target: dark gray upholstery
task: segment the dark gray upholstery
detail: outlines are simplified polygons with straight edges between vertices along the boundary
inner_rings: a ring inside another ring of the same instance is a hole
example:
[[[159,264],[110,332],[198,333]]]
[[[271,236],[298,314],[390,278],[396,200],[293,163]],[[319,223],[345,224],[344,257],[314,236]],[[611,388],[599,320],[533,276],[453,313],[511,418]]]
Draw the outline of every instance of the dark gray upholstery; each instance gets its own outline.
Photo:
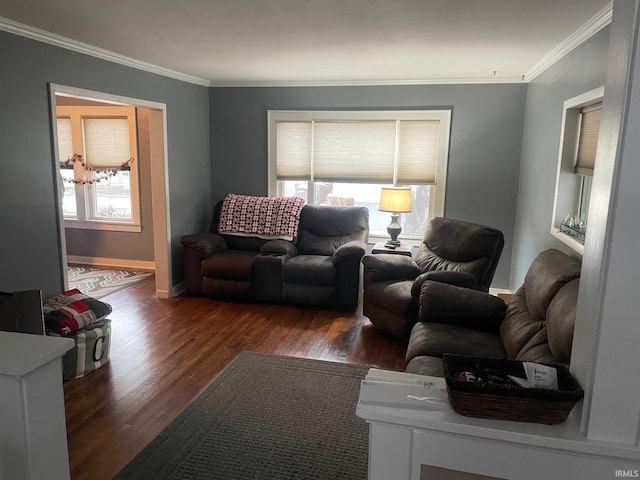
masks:
[[[305,205],[301,213],[297,242],[298,256],[293,256],[284,263],[282,271],[283,300],[290,303],[323,305],[352,310],[358,305],[362,283],[361,278],[361,260],[366,251],[369,228],[369,211],[363,207],[341,207]]]
[[[429,224],[417,253],[413,259],[403,255],[385,254],[367,255],[363,258],[364,270],[364,283],[363,312],[374,325],[393,335],[406,340],[413,326],[418,320],[419,301],[422,285],[429,280],[436,280],[450,284],[482,291],[488,291],[496,269],[504,244],[503,233],[496,229],[460,220],[436,217]]]
[[[472,273],[483,290],[487,291],[490,287],[504,244],[503,234],[496,229],[486,226],[468,222],[440,217],[436,217],[429,223],[422,242],[415,256],[415,261],[422,272],[438,270]]]
[[[529,268],[524,283],[512,297],[506,306],[502,300],[487,293],[429,280],[422,285],[420,303],[429,309],[429,315],[421,318],[411,331],[405,362],[408,372],[442,376],[441,356],[445,353],[486,356],[549,363],[568,363],[570,359],[579,285],[580,265],[579,261],[555,249],[551,249],[540,253]]]
[[[297,237],[291,242],[283,240],[267,240],[253,237],[217,234],[222,201],[214,208],[214,216],[209,233],[187,235],[180,238],[184,248],[186,287],[189,292],[227,299],[284,302],[313,306],[344,309],[355,309],[358,303],[361,286],[361,258],[365,254],[368,237],[368,210],[362,207],[304,206],[301,212]]]

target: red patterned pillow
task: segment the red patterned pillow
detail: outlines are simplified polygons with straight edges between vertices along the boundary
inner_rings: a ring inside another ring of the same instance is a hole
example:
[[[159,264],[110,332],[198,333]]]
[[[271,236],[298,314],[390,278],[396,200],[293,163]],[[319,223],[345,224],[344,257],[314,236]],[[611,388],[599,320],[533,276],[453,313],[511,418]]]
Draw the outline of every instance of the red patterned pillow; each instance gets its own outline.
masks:
[[[253,236],[268,239],[283,239],[291,241],[297,235],[300,213],[304,205],[304,200],[297,197],[265,197],[236,195],[231,193],[224,199],[218,225],[218,232],[232,235]]]
[[[43,309],[46,329],[48,333],[54,333],[63,336],[71,335],[78,330],[103,319],[112,312],[112,307],[108,304],[81,293],[78,289],[72,289],[64,292],[43,302]]]

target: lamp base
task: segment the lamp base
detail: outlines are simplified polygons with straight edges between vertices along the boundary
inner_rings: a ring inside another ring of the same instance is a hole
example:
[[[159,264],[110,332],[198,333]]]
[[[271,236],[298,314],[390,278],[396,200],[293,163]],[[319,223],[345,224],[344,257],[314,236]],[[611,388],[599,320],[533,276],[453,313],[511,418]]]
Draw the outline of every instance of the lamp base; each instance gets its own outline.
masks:
[[[387,244],[398,246],[401,242],[397,238],[401,232],[402,228],[399,222],[399,213],[391,213],[391,222],[387,228],[387,231],[391,238],[391,239],[387,241]]]

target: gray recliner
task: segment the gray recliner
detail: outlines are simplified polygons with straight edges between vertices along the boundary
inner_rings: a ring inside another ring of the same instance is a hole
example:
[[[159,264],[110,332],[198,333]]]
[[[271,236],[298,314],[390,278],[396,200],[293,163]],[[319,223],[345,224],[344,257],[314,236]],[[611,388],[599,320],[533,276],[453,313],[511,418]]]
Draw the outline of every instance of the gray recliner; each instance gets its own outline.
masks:
[[[448,353],[488,357],[499,357],[524,361],[568,364],[570,360],[579,289],[580,261],[553,248],[542,252],[535,258],[527,272],[523,285],[514,293],[506,305],[502,299],[483,292],[435,281],[427,281],[421,287],[419,318],[411,333],[406,354],[406,371],[426,375],[443,376],[442,355]]]
[[[499,261],[504,244],[503,233],[494,228],[451,218],[436,217],[430,221],[418,250],[413,259],[403,255],[385,254],[367,255],[363,257],[364,275],[363,313],[377,327],[399,338],[406,340],[418,318],[419,299],[422,284],[428,280],[436,280],[450,284],[481,291],[488,291]]]

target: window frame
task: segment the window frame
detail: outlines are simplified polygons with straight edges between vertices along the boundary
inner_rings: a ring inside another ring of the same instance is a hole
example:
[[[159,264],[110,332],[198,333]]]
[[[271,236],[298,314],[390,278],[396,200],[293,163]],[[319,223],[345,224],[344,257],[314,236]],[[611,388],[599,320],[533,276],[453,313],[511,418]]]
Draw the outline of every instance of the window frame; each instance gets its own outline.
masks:
[[[86,159],[84,144],[83,118],[127,118],[129,126],[129,138],[130,150],[135,161],[131,162],[129,171],[130,185],[131,209],[132,213],[131,220],[99,217],[95,213],[95,189],[93,184],[75,184],[75,189],[77,213],[75,218],[69,217],[64,217],[64,228],[130,232],[142,232],[141,217],[139,170],[139,157],[137,141],[137,113],[135,107],[125,106],[56,106],[56,121],[61,118],[71,118],[73,153],[81,152]],[[84,168],[80,165],[74,164],[74,172],[78,169],[77,175]],[[82,132],[79,138],[76,133]]]
[[[391,120],[400,121],[440,121],[440,127],[438,141],[438,151],[436,163],[435,183],[430,194],[429,217],[444,216],[451,123],[451,110],[436,109],[430,110],[424,110],[267,110],[268,162],[268,196],[277,196],[278,192],[277,182],[277,131],[276,126],[277,122],[314,121],[387,121]],[[420,239],[421,235],[408,235],[403,233],[399,238],[408,239]],[[308,181],[308,192],[314,192],[314,181]]]
[[[581,117],[581,110],[585,107],[603,102],[605,87],[601,86],[565,101],[563,105],[563,114],[561,128],[561,137],[557,167],[556,181],[550,232],[552,236],[561,241],[580,255],[584,253],[584,244],[571,236],[560,231],[561,225],[569,209],[573,212],[579,213],[585,209],[584,202],[584,189],[585,185],[584,176],[575,172],[580,135]]]

